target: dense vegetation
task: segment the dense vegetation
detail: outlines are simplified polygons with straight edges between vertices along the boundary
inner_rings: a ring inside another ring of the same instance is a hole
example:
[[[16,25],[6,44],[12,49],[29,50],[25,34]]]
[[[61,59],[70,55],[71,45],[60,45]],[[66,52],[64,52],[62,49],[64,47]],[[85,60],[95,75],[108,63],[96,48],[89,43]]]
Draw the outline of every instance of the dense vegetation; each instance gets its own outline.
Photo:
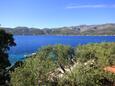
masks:
[[[51,46],[47,46],[40,49],[35,55],[28,57],[22,62],[18,62],[13,66],[9,69],[10,63],[8,59],[8,51],[10,48],[11,47],[16,45],[13,38],[13,35],[4,31],[0,29],[0,86],[10,86],[8,85],[15,86],[36,86],[40,85],[53,86],[113,86],[114,83],[115,85],[115,73],[109,71],[109,72],[104,69],[109,66],[111,67],[114,66],[115,68],[115,43],[106,43],[94,44],[90,44],[82,46],[78,46],[77,48],[73,48],[69,46],[59,45]],[[9,75],[9,70],[10,70],[10,74]]]
[[[14,86],[36,86],[40,85],[51,86],[111,86],[114,84],[115,80],[115,75],[114,73],[105,71],[104,68],[108,66],[115,66],[115,43],[103,43],[99,44],[90,44],[82,46],[80,46],[74,49],[68,46],[61,45],[49,46],[42,48],[34,55],[30,57],[29,57],[18,67],[13,71],[11,71],[11,84]]]
[[[53,28],[46,28],[42,29],[36,28],[20,27],[12,28],[4,28],[5,31],[6,29],[6,31],[11,33],[15,35],[115,35],[115,24],[103,24],[99,25],[85,25],[75,26],[67,27]]]
[[[11,46],[15,46],[16,45],[13,38],[13,35],[9,33],[6,33],[4,30],[0,29],[0,86],[6,86],[8,83],[10,79],[9,75],[8,74],[7,67],[9,67],[11,65],[8,59],[8,52],[7,52],[10,48]]]
[[[112,66],[115,65],[115,43],[103,43],[101,44],[91,44],[83,46],[79,46],[75,51],[76,51],[76,58],[78,63],[77,66],[75,66],[71,73],[65,74],[63,78],[60,82],[62,86],[65,85],[66,82],[68,86],[114,86],[112,85],[115,81],[115,74],[113,73],[104,71],[104,68],[108,66]]]

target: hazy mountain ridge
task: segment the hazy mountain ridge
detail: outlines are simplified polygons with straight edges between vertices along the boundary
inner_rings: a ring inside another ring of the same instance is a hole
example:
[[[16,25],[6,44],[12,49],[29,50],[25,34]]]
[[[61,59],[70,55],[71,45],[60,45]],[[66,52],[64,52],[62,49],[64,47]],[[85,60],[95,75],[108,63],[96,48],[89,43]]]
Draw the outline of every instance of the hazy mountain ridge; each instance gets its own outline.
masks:
[[[115,23],[107,23],[109,24],[94,25],[85,25],[75,26],[67,27],[53,28],[46,28],[42,29],[38,28],[33,28],[23,27],[9,28],[1,27],[1,28],[6,30],[6,31],[14,34],[15,35],[115,35]]]

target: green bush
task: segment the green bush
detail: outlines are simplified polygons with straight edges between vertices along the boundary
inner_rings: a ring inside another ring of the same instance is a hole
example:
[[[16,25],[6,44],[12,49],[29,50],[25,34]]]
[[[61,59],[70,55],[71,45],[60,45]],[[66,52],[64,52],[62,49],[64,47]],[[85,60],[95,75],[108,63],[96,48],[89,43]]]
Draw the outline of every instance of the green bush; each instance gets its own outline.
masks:
[[[60,64],[64,65],[69,63],[67,63],[70,59],[68,58],[72,58],[72,54],[70,54],[74,52],[71,52],[72,48],[68,46],[58,45],[54,46],[49,46],[41,48],[37,54],[31,57],[27,58],[24,62],[24,64],[20,67],[16,68],[12,73],[11,71],[11,82],[13,86],[37,86],[39,84],[49,84],[52,82],[50,81],[49,80],[49,73],[53,71],[58,67],[61,66],[58,64]]]
[[[90,44],[82,46],[77,47],[75,51],[76,53],[76,57],[77,61],[79,64],[74,68],[73,69],[71,73],[69,73],[65,74],[63,78],[58,82],[60,86],[62,86],[67,83],[67,86],[112,86],[112,85],[115,81],[115,75],[114,73],[106,72],[104,70],[105,67],[115,65],[115,43],[103,43],[99,44]]]
[[[61,86],[67,85],[68,86],[112,86],[113,82],[115,82],[115,74],[114,74],[107,72],[103,71],[103,69],[98,68],[96,69],[95,67],[91,67],[90,65],[85,66],[82,64],[79,65],[73,69],[71,73],[68,73],[64,75],[64,77],[59,80],[58,85]]]
[[[91,60],[95,60],[95,62],[99,63],[97,65],[101,67],[102,65],[102,67],[105,66],[111,65],[115,65],[115,43],[101,43],[99,44],[90,44],[82,46],[77,47],[75,53],[76,51],[76,57],[78,61],[83,62],[83,63],[88,61]]]
[[[38,54],[37,55],[30,58],[27,58],[24,62],[24,64],[20,67],[16,68],[14,72],[11,72],[11,82],[13,86],[38,86],[39,83],[40,85],[43,81],[44,83],[47,82],[48,78],[48,74],[49,72],[54,70],[56,67],[56,66],[51,59],[45,58],[46,59],[41,58],[42,56],[45,57],[42,55],[46,55],[44,54],[40,54],[42,53]]]
[[[99,44],[91,44],[80,46],[78,46],[75,50],[72,48],[68,46],[59,45],[53,46],[48,46],[40,49],[38,53],[37,51],[37,54],[31,57],[26,59],[21,67],[16,68],[12,73],[11,71],[11,82],[13,86],[38,86],[38,84],[44,85],[46,86],[111,86],[115,80],[115,74],[113,73],[108,72],[104,71],[104,68],[108,66],[111,66],[115,65],[115,43],[101,43]],[[60,65],[64,67],[65,66],[70,65],[71,61],[72,58],[76,58],[77,63],[74,64],[78,64],[69,72],[65,72],[63,75],[63,77],[58,78],[53,81],[50,79],[48,78],[51,78],[50,75],[54,70],[60,67],[61,69]],[[52,84],[52,82],[56,82],[55,85]]]

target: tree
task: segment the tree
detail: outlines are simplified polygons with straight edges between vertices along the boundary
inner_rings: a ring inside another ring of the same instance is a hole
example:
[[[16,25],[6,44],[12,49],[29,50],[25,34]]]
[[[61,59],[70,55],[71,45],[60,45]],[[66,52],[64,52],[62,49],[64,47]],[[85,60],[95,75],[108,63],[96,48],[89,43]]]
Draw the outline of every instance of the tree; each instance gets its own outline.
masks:
[[[57,63],[61,69],[65,72],[65,70],[64,66],[70,66],[71,62],[72,64],[72,60],[74,57],[74,49],[69,46],[60,45],[56,45],[55,47],[54,45],[54,51],[57,57]]]
[[[8,79],[6,75],[6,68],[11,65],[8,59],[8,51],[10,48],[11,47],[16,45],[16,43],[14,41],[13,35],[4,31],[3,29],[0,29],[0,85],[4,85],[7,79]]]
[[[11,84],[14,86],[35,86],[40,85],[40,86],[44,85],[49,86],[56,86],[57,82],[59,78],[56,76],[60,73],[57,69],[57,68],[61,68],[64,72],[65,69],[65,66],[69,65],[70,62],[73,57],[74,53],[73,48],[72,48],[68,46],[60,45],[56,45],[54,46],[47,46],[42,48],[34,55],[25,59],[22,66],[18,67],[13,71],[11,73]]]
[[[51,58],[63,71],[64,73],[65,71],[64,65],[65,66],[70,66],[71,63],[72,65],[72,60],[74,57],[74,49],[72,47],[58,44],[58,45],[52,46],[42,47],[44,48],[40,49],[42,54],[44,51],[44,54],[42,55],[42,59],[45,58]]]

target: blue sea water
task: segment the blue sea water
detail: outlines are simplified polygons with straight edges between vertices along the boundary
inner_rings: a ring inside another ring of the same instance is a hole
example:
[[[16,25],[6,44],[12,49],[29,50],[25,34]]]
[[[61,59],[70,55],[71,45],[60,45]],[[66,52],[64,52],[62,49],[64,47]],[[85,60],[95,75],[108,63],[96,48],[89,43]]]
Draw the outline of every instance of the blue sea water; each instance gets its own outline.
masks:
[[[73,47],[78,46],[76,45],[80,45],[92,43],[108,42],[115,42],[115,36],[14,36],[16,44],[17,44],[16,46],[11,48],[9,52],[9,57],[10,55],[9,60],[12,62],[10,63],[14,63],[19,60],[23,60],[24,59],[24,55],[26,55],[36,52],[40,47],[49,45],[53,45],[60,44],[69,45]]]

